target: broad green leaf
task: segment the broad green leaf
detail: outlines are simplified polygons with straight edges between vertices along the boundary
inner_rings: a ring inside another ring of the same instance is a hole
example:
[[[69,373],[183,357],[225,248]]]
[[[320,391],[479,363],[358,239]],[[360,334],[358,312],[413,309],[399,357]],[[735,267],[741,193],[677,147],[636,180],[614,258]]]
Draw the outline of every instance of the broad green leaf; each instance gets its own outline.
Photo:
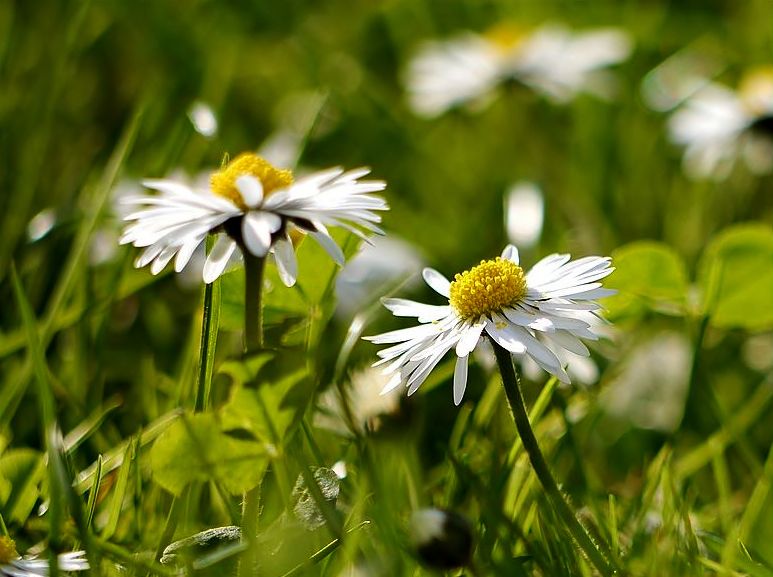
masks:
[[[620,293],[604,300],[603,303],[612,318],[634,315],[648,307],[667,312],[680,312],[684,309],[688,285],[688,279],[684,263],[679,255],[666,244],[652,241],[638,241],[625,245],[612,253],[612,260],[615,270],[605,283],[607,287],[617,289]]]
[[[43,454],[30,448],[8,450],[0,459],[0,478],[4,478],[10,483],[11,489],[8,497],[4,501],[2,507],[2,514],[5,519],[22,523],[26,521],[39,495],[39,486],[44,477],[45,467]]]
[[[304,354],[283,353],[264,353],[258,357],[264,362],[247,361],[231,373],[240,375],[240,380],[234,388],[230,399],[221,411],[223,430],[246,430],[257,438],[280,445],[284,442],[292,426],[296,424],[304,412],[313,394]]]
[[[267,463],[265,445],[256,441],[237,438],[224,432],[216,416],[212,414],[184,415],[168,429],[158,437],[151,450],[151,466],[155,480],[163,487],[174,494],[179,496],[188,483],[198,481],[214,481],[232,494],[238,494],[256,486],[261,480]]]
[[[704,254],[699,267],[698,282],[702,289],[702,311],[709,316],[712,326],[724,328],[744,328],[750,330],[764,330],[773,327],[773,229],[766,225],[749,223],[733,226],[723,231],[713,238]]]

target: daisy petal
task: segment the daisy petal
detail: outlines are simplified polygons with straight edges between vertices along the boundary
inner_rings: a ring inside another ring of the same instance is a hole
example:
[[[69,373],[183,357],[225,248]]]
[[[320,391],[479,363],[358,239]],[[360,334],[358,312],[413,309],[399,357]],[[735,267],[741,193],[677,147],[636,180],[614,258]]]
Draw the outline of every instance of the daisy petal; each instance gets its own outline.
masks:
[[[474,324],[465,329],[456,347],[456,354],[460,357],[466,357],[476,346],[480,338],[482,332],[486,324],[485,320],[474,323]]]
[[[434,269],[430,268],[423,268],[422,275],[425,281],[430,287],[443,296],[447,298],[450,296],[450,282],[440,273]]]
[[[217,240],[206,260],[203,271],[203,279],[205,283],[210,284],[222,274],[228,262],[236,247],[236,243],[225,235],[219,235]]]
[[[454,404],[457,406],[461,403],[466,389],[468,370],[468,356],[461,356],[457,358],[454,372],[453,393]]]
[[[262,201],[264,194],[262,183],[256,178],[250,175],[242,175],[237,178],[235,183],[245,205],[250,208],[256,208]]]
[[[325,233],[316,231],[308,232],[322,247],[331,257],[339,265],[343,266],[345,262],[345,257],[342,250],[332,238],[332,237]]]
[[[516,264],[519,264],[519,253],[517,248],[513,244],[508,244],[503,251],[501,255],[503,259],[509,260]]]
[[[291,287],[295,284],[297,277],[297,262],[293,245],[291,241],[286,238],[281,238],[275,242],[273,249],[275,259],[280,278],[285,286]]]
[[[250,211],[244,217],[242,221],[242,233],[244,242],[247,249],[254,255],[258,257],[263,257],[269,250],[271,243],[271,235],[279,229],[281,225],[281,217],[272,213],[257,211]]]

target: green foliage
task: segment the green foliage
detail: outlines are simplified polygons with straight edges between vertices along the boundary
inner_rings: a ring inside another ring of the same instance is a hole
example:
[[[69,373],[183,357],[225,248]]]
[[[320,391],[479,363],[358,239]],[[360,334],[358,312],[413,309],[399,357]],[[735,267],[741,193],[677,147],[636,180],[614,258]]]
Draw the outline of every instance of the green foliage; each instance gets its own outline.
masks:
[[[675,312],[684,314],[688,287],[688,280],[684,262],[675,250],[664,243],[649,241],[637,241],[623,246],[613,251],[612,256],[615,271],[609,278],[607,285],[618,290],[619,294],[604,301],[604,305],[613,317],[631,316],[641,312],[646,307]]]
[[[368,417],[367,431],[328,430],[317,419],[325,390],[338,390],[345,402],[333,415],[362,408],[381,387],[380,375],[362,371],[375,360],[373,346],[357,344],[359,336],[409,325],[371,307],[352,320],[336,310],[336,265],[311,237],[297,246],[298,284],[287,290],[269,261],[264,285],[265,351],[243,355],[244,277],[240,266],[204,290],[199,277],[132,269],[137,250],[116,244],[122,226],[119,193],[138,191],[144,178],[199,178],[242,150],[282,150],[297,176],[321,167],[369,165],[388,184],[383,225],[390,237],[410,242],[426,262],[449,276],[499,252],[507,241],[503,207],[506,192],[516,180],[535,181],[544,193],[544,226],[533,247],[519,246],[525,268],[551,252],[610,255],[617,270],[603,283],[620,293],[602,301],[614,337],[589,344],[597,382],[566,388],[523,366],[524,394],[538,441],[563,491],[594,538],[610,544],[625,575],[659,577],[672,575],[772,577],[773,435],[768,416],[773,402],[773,249],[771,176],[752,174],[740,161],[723,181],[693,181],[682,172],[682,149],[668,141],[668,113],[644,107],[641,80],[672,54],[692,54],[713,81],[737,87],[750,63],[767,62],[773,47],[769,1],[608,3],[398,0],[386,2],[53,1],[0,3],[0,232],[0,460],[0,515],[21,552],[88,547],[93,575],[233,575],[248,542],[239,539],[244,490],[260,488],[257,549],[261,576],[418,575],[421,571],[406,533],[406,521],[416,508],[434,506],[459,512],[473,524],[475,575],[595,575],[553,515],[516,434],[498,376],[481,356],[471,366],[468,390],[460,408],[452,406],[453,353],[439,363],[418,393],[387,414]],[[636,42],[632,58],[614,69],[618,94],[608,102],[586,95],[558,105],[518,82],[501,87],[492,98],[429,120],[412,114],[402,79],[421,43],[471,30],[481,33],[504,21],[524,31],[551,21],[579,30],[618,25]],[[604,401],[610,388],[658,406],[673,402],[640,387],[673,361],[661,347],[648,378],[627,378],[629,363],[648,344],[675,333],[689,337],[693,362],[674,379],[690,385],[683,420],[668,434],[642,428],[636,414],[615,412]],[[186,113],[197,100],[211,105],[220,127],[211,138],[195,131]],[[168,545],[195,544],[173,567],[159,562]],[[431,293],[423,285],[395,282],[401,297],[423,300]],[[330,227],[348,259],[360,245],[359,238]],[[307,483],[324,470],[325,483]]]
[[[231,494],[239,494],[257,485],[262,478],[267,462],[267,450],[264,444],[253,439],[237,438],[224,431],[217,417],[211,414],[183,416],[156,440],[150,454],[151,467],[157,483],[175,495],[180,495],[185,487],[193,482],[214,481]]]
[[[744,328],[750,330],[763,330],[773,328],[773,230],[769,226],[753,223],[732,226],[714,237],[707,247],[699,268],[699,281],[703,291],[702,312],[709,316],[711,324],[720,328]]]

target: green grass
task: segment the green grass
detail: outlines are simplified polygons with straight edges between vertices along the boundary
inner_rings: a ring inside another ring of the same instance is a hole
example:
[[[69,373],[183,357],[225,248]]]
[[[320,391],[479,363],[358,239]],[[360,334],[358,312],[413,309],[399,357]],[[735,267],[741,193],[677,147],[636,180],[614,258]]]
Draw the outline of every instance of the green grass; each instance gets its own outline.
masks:
[[[257,546],[262,575],[423,575],[407,537],[407,519],[416,508],[434,506],[456,511],[470,519],[475,541],[473,568],[449,572],[482,575],[595,575],[593,567],[572,544],[544,494],[518,439],[497,372],[483,362],[473,364],[463,405],[452,404],[453,359],[442,362],[418,392],[380,420],[378,430],[345,435],[323,428],[315,416],[319,394],[334,387],[346,391],[351,376],[375,360],[375,348],[358,337],[402,326],[378,306],[386,292],[439,304],[434,295],[398,281],[371,295],[356,320],[335,314],[335,265],[310,241],[299,245],[299,286],[285,290],[269,263],[265,310],[266,354],[242,355],[243,275],[235,270],[210,287],[183,287],[172,272],[154,277],[131,266],[136,250],[121,246],[110,260],[91,265],[94,237],[119,230],[112,199],[116,188],[180,170],[192,175],[219,167],[224,156],[257,149],[273,131],[291,129],[301,140],[300,167],[369,166],[387,185],[386,232],[414,244],[428,264],[450,275],[498,253],[506,243],[502,197],[512,182],[533,179],[545,193],[545,225],[539,245],[521,252],[527,267],[549,253],[612,254],[619,269],[609,281],[622,292],[607,303],[617,335],[592,349],[601,376],[594,386],[558,387],[544,375],[524,379],[524,392],[537,438],[561,489],[594,539],[609,544],[624,575],[773,575],[773,430],[767,417],[771,408],[772,178],[752,176],[741,166],[724,182],[691,182],[681,171],[681,151],[667,140],[664,115],[645,108],[639,90],[642,77],[671,54],[690,44],[726,64],[717,80],[734,86],[747,65],[769,62],[773,41],[768,2],[543,2],[400,0],[380,2],[146,2],[50,0],[0,3],[0,297],[0,514],[20,552],[86,549],[96,575],[230,574],[244,544],[196,551],[175,567],[158,562],[167,544],[210,528],[241,524],[242,493],[261,482]],[[628,29],[637,44],[630,60],[616,68],[621,94],[610,104],[585,96],[556,107],[527,89],[509,88],[480,113],[456,109],[435,120],[417,119],[408,108],[400,78],[405,64],[421,41],[468,29],[482,30],[503,18],[531,25],[557,20],[578,29],[612,25]],[[682,392],[661,400],[681,416],[665,430],[645,429],[634,409],[615,411],[608,398],[635,382],[662,380],[661,358],[637,361],[648,346],[676,335],[690,357],[673,378]],[[185,113],[197,99],[209,103],[219,118],[219,133],[209,140],[194,131]],[[342,461],[348,470],[334,502],[310,482],[315,470]],[[55,223],[42,238],[30,239],[26,227],[35,214],[52,209]],[[304,524],[299,499],[317,522]],[[339,235],[350,256],[356,242]]]

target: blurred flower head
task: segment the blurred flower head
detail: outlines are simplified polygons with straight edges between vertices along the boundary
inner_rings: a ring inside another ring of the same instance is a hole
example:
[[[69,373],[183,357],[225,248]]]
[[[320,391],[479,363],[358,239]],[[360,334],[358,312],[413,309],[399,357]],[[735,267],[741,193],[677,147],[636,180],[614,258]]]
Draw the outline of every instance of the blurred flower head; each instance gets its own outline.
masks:
[[[562,348],[583,356],[591,354],[579,338],[594,340],[599,339],[587,318],[601,307],[594,300],[612,295],[615,291],[602,288],[600,281],[613,271],[610,258],[593,256],[570,261],[570,256],[555,254],[542,259],[527,274],[519,265],[518,250],[509,244],[500,257],[486,261],[454,277],[453,283],[433,269],[424,269],[424,279],[431,288],[448,299],[448,306],[430,305],[402,299],[384,299],[384,305],[396,316],[416,317],[420,325],[365,338],[377,344],[394,345],[377,353],[381,359],[374,366],[385,365],[383,372],[391,377],[383,391],[387,392],[402,385],[408,388],[408,396],[415,392],[446,353],[453,348],[457,357],[454,375],[453,396],[455,404],[460,404],[466,389],[468,358],[484,333],[492,340],[512,353],[528,355],[543,369],[567,384],[571,380],[552,348]]]
[[[211,138],[217,133],[218,127],[218,122],[214,112],[208,104],[200,101],[195,101],[188,110],[188,116],[196,132],[207,138]]]
[[[601,401],[611,414],[629,421],[638,427],[665,432],[671,432],[677,429],[682,418],[686,399],[692,355],[690,343],[683,334],[674,332],[660,332],[636,346],[623,362],[619,373],[604,390]]]
[[[505,198],[505,225],[508,239],[512,244],[527,248],[534,246],[539,240],[542,231],[544,211],[544,202],[542,192],[536,184],[528,182],[520,182],[513,185],[508,191]]]
[[[175,180],[146,180],[143,185],[160,193],[138,195],[125,199],[126,204],[141,207],[124,218],[129,221],[120,240],[121,245],[129,243],[144,249],[135,262],[137,268],[149,265],[152,273],[157,274],[175,258],[174,268],[178,273],[185,268],[196,249],[210,233],[220,233],[204,265],[203,278],[208,284],[220,276],[237,247],[257,257],[264,257],[270,253],[275,259],[282,282],[291,287],[297,278],[297,266],[291,234],[295,231],[309,234],[341,265],[345,256],[329,234],[327,226],[339,226],[363,238],[369,233],[383,234],[377,224],[381,217],[375,212],[389,209],[384,199],[371,193],[384,190],[385,182],[359,179],[370,172],[364,168],[344,172],[340,167],[318,172],[295,181],[291,171],[278,169],[256,154],[246,153],[240,155],[212,175],[208,189],[195,189]]]
[[[409,242],[391,236],[376,237],[367,243],[363,243],[360,249],[346,264],[336,278],[337,315],[348,316],[358,312],[375,300],[376,295],[380,295],[394,287],[399,282],[404,281],[404,286],[410,287],[418,282],[423,264],[423,259],[416,249]]]
[[[379,431],[383,418],[397,413],[400,407],[401,395],[399,389],[393,389],[385,394],[380,394],[386,385],[389,378],[373,367],[367,367],[352,373],[348,384],[341,389],[337,387],[331,387],[320,396],[318,402],[318,411],[315,416],[315,425],[346,436],[356,433],[361,434]]]
[[[428,508],[415,511],[411,514],[409,526],[410,539],[418,557],[425,565],[435,569],[450,570],[468,565],[472,557],[473,545],[473,532],[471,524],[467,519],[456,513],[435,508]]]
[[[558,25],[545,25],[529,33],[509,24],[500,24],[484,34],[466,32],[447,40],[426,42],[408,64],[405,77],[410,105],[417,114],[427,117],[438,116],[452,107],[468,103],[485,102],[502,81],[513,79],[531,88],[556,103],[566,103],[582,91],[606,98],[613,96],[615,80],[605,68],[625,60],[631,52],[632,42],[629,35],[620,29],[608,28],[577,33]]]
[[[11,577],[36,577],[49,575],[49,560],[35,557],[23,557],[18,554],[14,541],[6,536],[0,536],[0,575]],[[88,570],[89,566],[84,550],[60,554],[57,558],[60,571],[71,572]]]
[[[736,90],[717,83],[709,83],[694,92],[668,119],[669,138],[676,144],[684,147],[683,166],[686,174],[691,178],[721,180],[727,178],[738,161],[742,160],[750,171],[756,174],[764,174],[773,170],[773,67],[764,67],[748,71]]]

